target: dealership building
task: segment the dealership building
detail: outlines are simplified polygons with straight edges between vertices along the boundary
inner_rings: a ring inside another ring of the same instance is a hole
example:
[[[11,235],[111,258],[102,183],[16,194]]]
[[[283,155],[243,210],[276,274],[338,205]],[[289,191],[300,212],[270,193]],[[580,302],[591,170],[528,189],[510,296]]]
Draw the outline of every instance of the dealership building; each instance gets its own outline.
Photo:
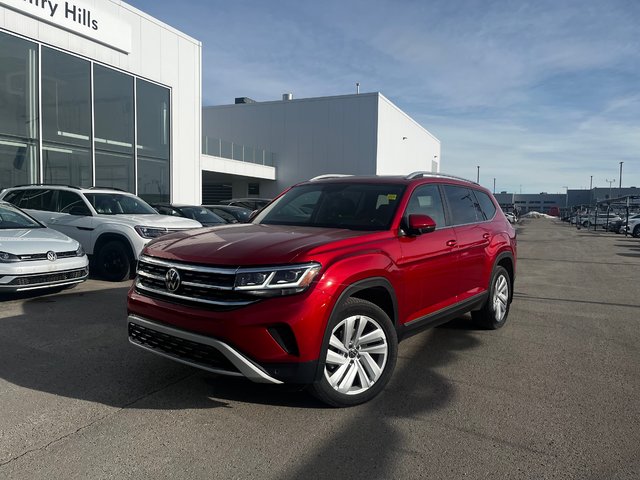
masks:
[[[232,197],[273,196],[292,183],[324,173],[366,174],[404,174],[415,170],[440,171],[440,142],[381,94],[374,93],[294,100],[289,94],[273,102],[256,102],[240,97],[231,105],[202,108],[202,43],[123,2],[115,0],[0,0],[0,188],[21,184],[50,183],[82,186],[110,186],[135,193],[148,200],[200,204],[204,199],[219,200]]]

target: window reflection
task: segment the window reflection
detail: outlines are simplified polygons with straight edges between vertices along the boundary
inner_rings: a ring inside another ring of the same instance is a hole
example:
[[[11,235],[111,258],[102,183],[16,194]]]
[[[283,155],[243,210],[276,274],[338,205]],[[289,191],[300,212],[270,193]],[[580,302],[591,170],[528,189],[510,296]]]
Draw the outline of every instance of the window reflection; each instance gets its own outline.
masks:
[[[43,146],[43,182],[82,186],[92,186],[91,135],[91,113],[90,66],[89,62],[55,50],[42,47],[42,102]]]
[[[38,94],[38,53],[36,44],[4,34],[0,33],[0,182],[0,188],[27,183],[36,183],[38,179],[38,160],[37,149],[38,141],[37,116]]]
[[[137,79],[137,119],[138,191],[138,195],[150,202],[168,202],[170,189],[169,174],[169,143],[170,127],[169,90],[151,83]]]
[[[139,195],[156,202],[169,202],[170,183],[170,90],[166,88],[68,54],[0,32],[0,188],[21,184],[44,182],[83,186],[99,185],[119,188]],[[41,73],[37,58],[41,51]],[[43,129],[39,133],[40,116]]]
[[[133,77],[94,64],[94,80],[95,170],[95,183],[100,186],[113,187],[132,192],[135,192],[133,145],[134,138]]]

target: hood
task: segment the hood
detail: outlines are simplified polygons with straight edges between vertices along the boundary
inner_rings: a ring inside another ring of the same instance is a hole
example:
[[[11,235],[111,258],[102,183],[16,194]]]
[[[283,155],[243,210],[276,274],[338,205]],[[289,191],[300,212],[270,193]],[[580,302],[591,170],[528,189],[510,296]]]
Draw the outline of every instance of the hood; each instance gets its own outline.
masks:
[[[47,228],[35,228],[33,229],[0,229],[0,251],[19,255],[41,253],[45,253],[51,250],[57,252],[75,251],[80,246],[78,242],[57,231]]]
[[[338,241],[350,239],[373,233],[340,229],[283,226],[279,225],[235,224],[221,227],[208,228],[195,232],[177,233],[161,237],[148,244],[145,253],[167,259],[187,262],[217,265],[270,265],[292,263],[302,256],[321,246]]]
[[[120,224],[124,223],[128,223],[134,226],[138,225],[142,226],[159,227],[173,229],[181,229],[200,228],[202,225],[195,220],[179,217],[157,214],[118,214],[116,215],[97,215],[102,219],[111,219],[115,222]]]

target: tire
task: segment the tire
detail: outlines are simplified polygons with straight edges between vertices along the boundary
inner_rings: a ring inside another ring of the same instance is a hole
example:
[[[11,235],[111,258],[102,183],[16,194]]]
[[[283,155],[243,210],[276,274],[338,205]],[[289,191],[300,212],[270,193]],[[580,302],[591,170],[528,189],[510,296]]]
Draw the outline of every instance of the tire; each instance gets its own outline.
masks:
[[[634,227],[632,235],[634,236],[632,237],[639,238],[640,236],[640,224]]]
[[[319,380],[311,385],[311,393],[326,404],[336,407],[345,407],[357,405],[368,401],[378,395],[388,382],[394,370],[397,358],[397,333],[390,319],[381,308],[368,301],[356,298],[349,298],[334,312],[328,325],[320,360],[321,375]]]
[[[473,321],[484,328],[494,330],[500,328],[506,323],[510,307],[512,281],[506,269],[501,266],[496,266],[492,275],[488,299],[480,310],[471,312]]]
[[[108,242],[103,245],[97,255],[97,267],[101,276],[106,280],[115,282],[124,281],[130,277],[131,269],[131,258],[128,247],[121,241],[114,240]]]

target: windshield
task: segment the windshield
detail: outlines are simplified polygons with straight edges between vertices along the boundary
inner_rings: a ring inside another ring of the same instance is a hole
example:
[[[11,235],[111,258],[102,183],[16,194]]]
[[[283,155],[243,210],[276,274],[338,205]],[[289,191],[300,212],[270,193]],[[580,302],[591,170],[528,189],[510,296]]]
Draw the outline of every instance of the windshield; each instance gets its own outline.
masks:
[[[201,223],[214,224],[222,224],[227,223],[224,219],[207,209],[203,207],[193,206],[194,207],[188,206],[190,207],[179,207],[179,209],[184,216],[198,221]]]
[[[135,196],[116,193],[88,193],[84,194],[98,214],[110,215],[123,214],[152,214],[157,215],[157,212],[149,205],[141,199]]]
[[[12,207],[5,205],[0,205],[0,229],[13,229],[36,228],[45,228],[41,224],[24,213]]]
[[[391,184],[340,183],[332,184],[323,183],[302,185],[291,189],[257,216],[255,222],[261,224],[288,225],[339,228],[358,230],[388,230],[405,188],[405,185]]]

